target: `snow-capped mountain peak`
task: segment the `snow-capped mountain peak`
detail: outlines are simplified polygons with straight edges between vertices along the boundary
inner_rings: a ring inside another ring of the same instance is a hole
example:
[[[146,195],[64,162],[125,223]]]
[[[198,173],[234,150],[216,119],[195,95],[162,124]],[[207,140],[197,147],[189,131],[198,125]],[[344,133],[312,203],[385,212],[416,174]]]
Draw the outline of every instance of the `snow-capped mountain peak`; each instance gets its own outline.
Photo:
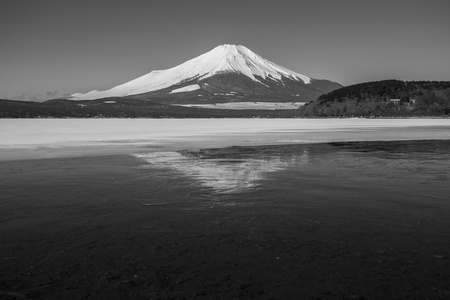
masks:
[[[249,49],[241,45],[224,44],[216,47],[208,52],[185,62],[175,67],[165,70],[156,70],[126,83],[117,86],[109,90],[103,91],[92,91],[85,94],[77,93],[69,97],[73,100],[85,100],[109,97],[118,97],[141,94],[160,90],[168,88],[172,86],[179,86],[186,82],[194,80],[200,81],[218,74],[224,74],[231,73],[244,75],[253,81],[268,86],[259,79],[278,81],[286,78],[304,84],[311,84],[311,78],[283,67],[263,58]]]
[[[310,78],[306,76],[289,70],[263,58],[244,46],[240,45],[235,45],[225,44],[216,47],[210,51],[179,66],[180,67],[190,67],[192,63],[196,65],[195,71],[199,74],[203,74],[199,78],[205,78],[213,75],[219,73],[233,72],[242,74],[256,81],[255,75],[264,78],[273,77],[271,78],[279,79],[283,76],[298,80],[302,80],[306,83],[310,83]]]

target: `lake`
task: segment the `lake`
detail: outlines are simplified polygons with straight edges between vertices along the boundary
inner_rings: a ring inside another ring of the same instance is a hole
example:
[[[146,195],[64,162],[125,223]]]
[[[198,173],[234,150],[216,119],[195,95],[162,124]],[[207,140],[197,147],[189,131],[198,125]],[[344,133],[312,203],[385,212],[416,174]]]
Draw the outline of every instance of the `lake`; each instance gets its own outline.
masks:
[[[450,184],[450,121],[445,119],[371,120],[367,119],[259,120],[1,120],[0,145],[0,256],[2,263],[0,295],[5,298],[62,299],[98,298],[113,299],[133,298],[176,299],[196,298],[321,299],[448,299],[450,295]]]

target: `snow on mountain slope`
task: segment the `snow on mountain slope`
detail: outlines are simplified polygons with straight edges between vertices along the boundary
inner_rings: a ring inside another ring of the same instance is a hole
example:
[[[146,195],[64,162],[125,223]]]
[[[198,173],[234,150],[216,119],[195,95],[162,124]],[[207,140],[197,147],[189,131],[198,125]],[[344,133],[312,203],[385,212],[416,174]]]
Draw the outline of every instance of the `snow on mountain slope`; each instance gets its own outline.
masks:
[[[279,80],[286,78],[306,84],[311,84],[311,78],[278,65],[263,58],[242,45],[233,45],[225,44],[217,47],[206,53],[170,69],[151,72],[138,78],[105,91],[99,91],[95,90],[85,94],[79,93],[71,95],[70,99],[75,100],[86,100],[110,97],[118,97],[141,94],[168,88],[172,86],[176,86],[188,81],[204,79],[218,74],[231,73],[236,73],[244,75],[254,81],[266,85],[258,80],[257,76],[264,79]]]
[[[197,84],[192,84],[194,85],[190,85],[180,88],[176,89],[171,91],[170,94],[184,92],[192,91],[200,89],[200,86]]]

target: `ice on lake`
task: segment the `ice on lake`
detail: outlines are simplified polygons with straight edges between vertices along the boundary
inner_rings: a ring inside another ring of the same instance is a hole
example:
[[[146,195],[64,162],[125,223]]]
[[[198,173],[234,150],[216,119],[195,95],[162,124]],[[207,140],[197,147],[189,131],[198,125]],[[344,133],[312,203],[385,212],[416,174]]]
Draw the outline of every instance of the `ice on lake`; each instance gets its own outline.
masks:
[[[314,143],[340,141],[443,139],[450,139],[450,119],[445,119],[0,119],[0,159],[36,158],[101,154],[138,152],[143,147],[152,148],[155,153],[164,150],[215,148],[231,146],[292,144],[301,143]]]

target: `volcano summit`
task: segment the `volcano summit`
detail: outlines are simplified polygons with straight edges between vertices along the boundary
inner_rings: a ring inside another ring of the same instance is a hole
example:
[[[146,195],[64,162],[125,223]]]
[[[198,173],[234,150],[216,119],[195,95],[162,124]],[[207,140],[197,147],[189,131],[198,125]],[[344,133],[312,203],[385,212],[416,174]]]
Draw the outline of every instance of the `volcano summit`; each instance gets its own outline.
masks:
[[[70,96],[70,100],[87,100],[114,97],[127,97],[150,100],[158,100],[159,102],[184,104],[189,103],[218,103],[256,101],[285,102],[307,102],[315,99],[319,96],[341,87],[340,84],[327,80],[314,79],[283,67],[263,58],[242,45],[234,45],[224,44],[216,47],[208,52],[170,69],[153,71],[138,78],[104,91],[95,90],[85,94],[77,93]]]

